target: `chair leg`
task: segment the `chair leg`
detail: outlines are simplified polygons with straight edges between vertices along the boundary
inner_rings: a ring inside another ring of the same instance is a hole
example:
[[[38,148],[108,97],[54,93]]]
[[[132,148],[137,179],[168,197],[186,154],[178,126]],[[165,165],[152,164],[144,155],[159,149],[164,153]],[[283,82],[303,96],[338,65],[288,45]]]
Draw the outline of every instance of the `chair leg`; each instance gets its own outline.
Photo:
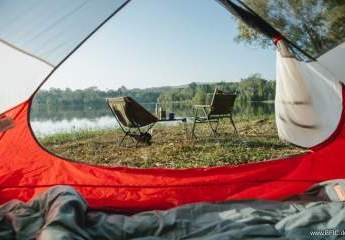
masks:
[[[196,118],[194,118],[194,120],[191,132],[191,137],[197,139],[197,137],[195,133],[196,122]]]
[[[235,134],[238,135],[239,135],[237,129],[233,120],[232,116],[230,116],[230,120],[232,125],[234,129]]]
[[[212,136],[212,134],[215,135],[214,130],[210,121],[207,121],[208,124],[211,130],[211,132],[210,136]]]
[[[187,120],[185,121],[183,121],[184,129],[186,140],[188,140],[188,131]]]
[[[119,146],[122,146],[122,144],[125,139],[129,134],[129,132],[125,132],[125,134],[122,138],[119,143]]]
[[[212,127],[212,122],[211,121],[207,121],[208,124],[212,132],[211,135],[214,134],[212,135],[216,136],[219,134],[217,133],[219,122],[219,118],[216,123],[215,128],[213,125]]]
[[[135,148],[137,148],[139,143],[139,142],[140,141],[136,140]]]
[[[214,133],[215,131],[215,135],[218,135],[218,131],[219,123],[220,120],[218,118],[216,125]]]

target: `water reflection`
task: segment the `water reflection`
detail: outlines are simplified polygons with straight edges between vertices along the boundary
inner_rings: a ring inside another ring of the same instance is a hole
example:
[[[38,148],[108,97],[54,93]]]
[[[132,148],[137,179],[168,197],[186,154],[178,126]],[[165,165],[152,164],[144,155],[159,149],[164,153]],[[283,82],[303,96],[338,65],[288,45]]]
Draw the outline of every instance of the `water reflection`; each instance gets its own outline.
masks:
[[[38,104],[34,104],[31,110],[31,125],[36,135],[43,136],[56,133],[77,131],[83,130],[109,129],[117,126],[117,124],[106,104],[100,106],[94,107],[75,108],[59,106],[41,106]],[[237,101],[235,105],[234,112],[235,117],[247,118],[261,116],[265,116],[274,114],[274,106],[273,102],[241,102]],[[169,103],[163,103],[162,105],[168,113],[173,112],[179,117],[185,116],[186,117],[192,117],[192,105],[184,102],[171,102]],[[156,103],[141,103],[145,108],[151,112],[155,112]]]

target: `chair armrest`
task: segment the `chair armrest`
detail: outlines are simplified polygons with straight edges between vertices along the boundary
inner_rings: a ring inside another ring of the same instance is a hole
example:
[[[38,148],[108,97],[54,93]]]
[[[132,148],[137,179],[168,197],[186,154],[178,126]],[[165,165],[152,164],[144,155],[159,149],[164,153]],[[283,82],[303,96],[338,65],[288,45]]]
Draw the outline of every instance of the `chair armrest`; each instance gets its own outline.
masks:
[[[211,106],[209,105],[193,105],[194,118],[196,118],[200,116],[199,111],[204,116],[202,117],[207,117]]]

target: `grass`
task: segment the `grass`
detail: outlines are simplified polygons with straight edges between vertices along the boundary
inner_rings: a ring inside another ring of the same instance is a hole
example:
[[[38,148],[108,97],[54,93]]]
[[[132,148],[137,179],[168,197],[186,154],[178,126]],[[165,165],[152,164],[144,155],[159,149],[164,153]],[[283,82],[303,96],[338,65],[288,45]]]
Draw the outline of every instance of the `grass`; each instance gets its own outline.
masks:
[[[126,143],[128,146],[119,147],[117,144],[122,134],[119,129],[109,130],[85,131],[57,134],[38,139],[42,145],[58,155],[66,158],[93,164],[109,166],[125,166],[146,168],[152,167],[182,168],[219,166],[228,164],[235,165],[244,163],[261,161],[267,159],[274,159],[303,153],[305,150],[279,140],[273,117],[256,119],[237,119],[236,122],[239,132],[238,136],[234,134],[228,122],[225,122],[220,129],[221,135],[216,137],[210,136],[210,131],[206,125],[198,125],[196,133],[199,137],[195,140],[186,137],[183,124],[174,126],[163,126],[158,124],[153,131],[152,146],[147,146],[141,145],[136,148],[130,140]],[[189,123],[188,129],[192,128]]]

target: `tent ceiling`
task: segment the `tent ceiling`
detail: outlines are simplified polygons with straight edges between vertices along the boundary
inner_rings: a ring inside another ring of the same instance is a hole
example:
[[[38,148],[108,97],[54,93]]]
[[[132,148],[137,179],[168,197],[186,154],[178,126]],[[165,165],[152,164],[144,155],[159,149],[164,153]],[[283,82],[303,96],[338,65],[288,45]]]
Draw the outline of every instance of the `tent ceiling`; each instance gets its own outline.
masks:
[[[41,84],[51,71],[91,33],[104,21],[121,7],[127,1],[123,0],[103,0],[97,1],[77,0],[71,1],[67,0],[51,1],[27,0],[23,1],[19,0],[4,0],[0,2],[0,54],[1,52],[0,64],[4,70],[0,74],[1,79],[5,82],[5,87],[0,88],[0,113],[28,99],[37,88]]]

